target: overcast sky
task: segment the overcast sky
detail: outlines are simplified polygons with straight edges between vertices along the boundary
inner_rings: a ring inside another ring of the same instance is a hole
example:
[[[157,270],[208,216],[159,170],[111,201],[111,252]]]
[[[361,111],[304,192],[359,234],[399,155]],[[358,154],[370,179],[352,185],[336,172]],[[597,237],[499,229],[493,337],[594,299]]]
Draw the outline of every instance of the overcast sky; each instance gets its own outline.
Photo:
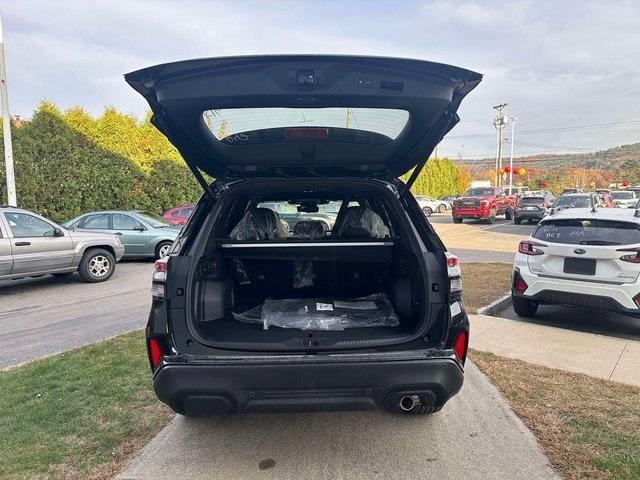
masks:
[[[440,154],[465,157],[492,156],[495,151],[495,130],[491,123],[495,104],[508,101],[517,120],[516,154],[557,151],[585,151],[640,141],[640,1],[509,1],[483,2],[427,1],[326,1],[254,2],[104,0],[16,0],[2,2],[2,7],[11,113],[28,117],[41,99],[51,100],[63,108],[79,105],[96,115],[109,105],[141,117],[147,107],[140,96],[123,82],[123,73],[154,64],[197,57],[271,53],[334,53],[402,56],[453,64],[485,74],[482,84],[468,97],[459,112],[462,121],[440,145]],[[624,122],[619,125],[528,133],[528,130]]]

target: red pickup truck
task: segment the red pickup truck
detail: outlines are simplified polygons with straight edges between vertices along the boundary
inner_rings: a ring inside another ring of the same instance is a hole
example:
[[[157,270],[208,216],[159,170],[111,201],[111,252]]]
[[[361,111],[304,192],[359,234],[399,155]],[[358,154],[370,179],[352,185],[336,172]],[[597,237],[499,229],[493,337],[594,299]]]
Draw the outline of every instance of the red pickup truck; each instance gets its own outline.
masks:
[[[452,214],[454,223],[460,223],[465,219],[479,219],[491,224],[495,222],[496,216],[501,215],[505,215],[506,220],[512,220],[516,202],[515,196],[507,196],[501,188],[493,187],[475,187],[468,190],[455,200],[452,205]]]

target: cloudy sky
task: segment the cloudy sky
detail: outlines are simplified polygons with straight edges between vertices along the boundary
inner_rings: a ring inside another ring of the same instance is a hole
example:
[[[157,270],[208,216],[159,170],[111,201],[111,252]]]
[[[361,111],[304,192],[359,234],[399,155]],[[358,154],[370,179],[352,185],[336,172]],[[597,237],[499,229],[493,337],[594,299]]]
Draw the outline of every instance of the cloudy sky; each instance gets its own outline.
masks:
[[[96,116],[108,105],[138,116],[144,115],[145,102],[123,82],[123,73],[154,64],[196,57],[270,53],[334,53],[403,56],[453,64],[483,73],[485,79],[460,108],[461,122],[440,146],[441,154],[466,157],[491,156],[495,151],[495,131],[492,125],[492,105],[508,101],[517,120],[516,154],[563,151],[588,151],[640,140],[640,1],[478,1],[306,1],[250,2],[246,1],[152,0],[15,0],[2,3],[11,112],[28,118],[40,100],[49,99],[63,108],[80,105]]]

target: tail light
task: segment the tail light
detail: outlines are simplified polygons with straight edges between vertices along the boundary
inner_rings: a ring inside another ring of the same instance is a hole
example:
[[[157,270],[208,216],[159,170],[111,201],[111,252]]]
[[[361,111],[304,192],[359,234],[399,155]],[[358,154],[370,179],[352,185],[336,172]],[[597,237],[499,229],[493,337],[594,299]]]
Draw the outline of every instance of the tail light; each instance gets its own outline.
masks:
[[[152,285],[151,289],[152,297],[162,299],[165,297],[165,288],[167,272],[167,266],[168,258],[164,258],[156,261],[154,266],[154,270],[152,280]]]
[[[155,370],[161,361],[163,356],[161,345],[157,338],[152,337],[148,339],[148,351],[149,359],[152,369]]]
[[[458,257],[448,252],[445,252],[446,257],[447,261],[447,272],[450,284],[449,287],[450,294],[453,296],[455,295],[459,296],[462,290],[462,286],[461,271],[460,265]]]
[[[547,245],[545,244],[529,240],[524,240],[519,243],[518,252],[525,255],[543,255],[545,252],[535,247],[547,247]]]
[[[636,264],[640,264],[640,247],[633,247],[629,248],[618,249],[615,251],[622,252],[634,252],[629,254],[621,256],[620,260],[627,262]]]
[[[634,303],[640,308],[640,293],[633,298]]]
[[[466,359],[468,344],[468,332],[462,331],[457,334],[455,338],[453,348],[454,352],[459,360],[464,364]]]

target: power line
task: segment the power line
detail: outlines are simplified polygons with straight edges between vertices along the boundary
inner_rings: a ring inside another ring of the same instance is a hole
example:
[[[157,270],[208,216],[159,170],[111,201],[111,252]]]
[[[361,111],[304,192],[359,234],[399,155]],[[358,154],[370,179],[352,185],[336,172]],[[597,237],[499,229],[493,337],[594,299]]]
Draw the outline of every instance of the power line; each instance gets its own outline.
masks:
[[[568,131],[584,129],[590,129],[607,128],[616,126],[627,125],[640,124],[640,120],[628,120],[626,121],[579,125],[575,126],[559,127],[527,130],[519,133],[520,135],[529,134],[548,133],[558,131]],[[459,138],[490,137],[493,137],[493,134],[485,133],[469,134],[447,136],[446,139]]]

